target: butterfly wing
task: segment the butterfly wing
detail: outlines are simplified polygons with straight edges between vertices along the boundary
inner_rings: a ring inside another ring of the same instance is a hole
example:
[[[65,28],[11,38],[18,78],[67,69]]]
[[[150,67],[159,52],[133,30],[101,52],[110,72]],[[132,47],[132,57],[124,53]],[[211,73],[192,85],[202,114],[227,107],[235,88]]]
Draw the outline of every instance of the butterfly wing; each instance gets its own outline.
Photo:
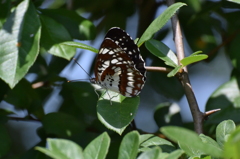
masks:
[[[146,71],[144,67],[144,62],[140,56],[139,51],[137,47],[133,41],[128,34],[120,29],[114,28],[110,29],[101,45],[99,53],[97,59],[95,69],[95,77],[96,83],[104,88],[121,94],[128,97],[132,97],[138,95],[141,91],[141,90],[144,85],[146,79],[145,74]],[[135,45],[134,47],[129,44],[124,45],[119,43],[122,41],[122,43],[126,43],[130,42],[131,44]],[[131,52],[129,55],[129,51],[124,47],[129,47]],[[116,37],[111,34],[116,31]],[[117,37],[122,40],[117,41]],[[140,58],[137,61],[136,57]]]

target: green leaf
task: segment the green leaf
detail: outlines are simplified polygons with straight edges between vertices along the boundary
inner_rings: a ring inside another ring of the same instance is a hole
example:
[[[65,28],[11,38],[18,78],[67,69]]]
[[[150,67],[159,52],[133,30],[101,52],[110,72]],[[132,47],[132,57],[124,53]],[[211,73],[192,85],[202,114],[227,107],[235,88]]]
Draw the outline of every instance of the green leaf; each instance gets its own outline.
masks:
[[[228,0],[226,1],[233,2],[239,4],[240,4],[240,0]]]
[[[146,151],[140,155],[137,159],[159,159],[159,156],[161,152],[161,149],[158,147],[154,147],[156,148],[151,149],[147,151]]]
[[[63,113],[57,112],[53,113],[50,113],[44,116],[42,121],[43,127],[47,134],[53,134],[58,136],[56,137],[61,137],[68,138],[73,137],[79,134],[83,131],[84,127],[84,125],[80,123],[81,122],[74,117]],[[72,122],[69,122],[70,121]]]
[[[239,152],[240,148],[240,127],[237,127],[237,129],[231,133],[228,137],[226,142],[224,144],[224,158],[239,159],[240,157],[240,150]]]
[[[137,44],[139,47],[146,41],[152,38],[152,36],[164,26],[167,22],[176,12],[179,8],[187,4],[181,3],[177,2],[179,3],[175,3],[169,7],[160,15],[153,21],[145,31],[141,37],[140,38]]]
[[[240,93],[238,87],[238,81],[236,77],[232,77],[230,80],[222,85],[214,92],[212,94],[207,102],[206,107],[206,111],[220,108],[222,110],[210,116],[211,120],[209,120],[205,123],[210,124],[217,124],[224,120],[226,120],[230,119],[236,122],[240,122],[239,114],[240,112],[239,105]]]
[[[202,55],[204,54],[199,55],[201,52],[202,51],[198,51],[192,54],[188,57],[186,57],[179,62],[181,62],[183,67],[196,62],[209,58],[208,57],[207,55]]]
[[[154,136],[150,138],[145,140],[144,142],[141,142],[139,151],[144,151],[148,150],[147,148],[151,149],[151,148],[156,146],[161,148],[162,150],[162,151],[166,152],[170,152],[174,150],[175,150],[175,148],[172,143],[166,140],[156,136]],[[143,137],[139,138],[142,139],[142,138]]]
[[[180,70],[181,68],[182,70],[182,66],[178,66],[176,67],[172,70],[172,71],[167,74],[167,77],[172,77],[176,75]]]
[[[83,155],[84,153],[84,158],[87,159],[105,159],[105,158],[107,154],[110,143],[110,138],[106,132],[105,132],[96,138],[89,144],[87,146],[84,150]]]
[[[145,43],[146,48],[154,55],[156,56],[165,62],[166,65],[173,67],[177,67],[178,65],[177,58],[174,52],[169,49],[171,48],[169,48],[163,43],[159,41],[152,39],[151,39]]]
[[[36,89],[33,89],[31,83],[25,79],[22,79],[13,89],[8,92],[6,97],[5,100],[7,102],[10,104],[15,105],[13,106],[17,109],[27,109],[29,114],[34,114],[36,117],[41,118],[44,116],[43,104],[39,95]]]
[[[108,91],[100,98],[97,107],[97,114],[100,121],[108,128],[116,132],[121,135],[122,133],[125,129],[131,122],[134,118],[139,104],[139,97],[125,97],[117,93],[112,92]],[[111,97],[111,101],[109,100],[109,96]]]
[[[182,155],[184,154],[184,151],[179,149],[177,150],[176,150],[170,153],[165,159],[179,159],[181,156]]]
[[[39,43],[41,27],[35,8],[29,0],[24,0],[26,1],[22,1],[10,15],[0,31],[0,73],[0,77],[12,88],[25,76],[29,69],[35,61],[39,51]]]
[[[221,148],[217,142],[213,139],[210,137],[203,134],[200,134],[199,136],[203,143],[211,144],[212,145],[218,149],[221,150]]]
[[[42,152],[43,153],[55,159],[84,159],[82,151],[82,148],[75,143],[69,140],[63,139],[52,139],[48,138],[47,140],[48,148],[36,147],[35,149]]]
[[[227,120],[222,122],[217,126],[216,131],[216,139],[221,148],[223,148],[224,144],[227,140],[228,136],[236,129],[235,123],[231,120]]]
[[[4,125],[0,124],[0,142],[1,140],[0,145],[0,158],[4,157],[10,150],[11,146],[11,140],[7,130],[6,129]]]
[[[120,146],[119,151],[118,159],[135,159],[137,155],[139,143],[139,133],[137,131],[133,131],[125,135],[122,141]]]
[[[98,53],[98,49],[92,47],[88,45],[82,43],[70,41],[65,42],[61,43],[61,45],[65,45],[76,48],[79,48],[91,51],[97,53]]]
[[[142,134],[141,136],[140,134],[140,139],[139,143],[141,144],[149,139],[153,137],[156,137],[152,134]]]
[[[74,56],[76,52],[75,48],[67,46],[68,45],[61,45],[61,43],[67,41],[71,41],[72,39],[70,35],[63,25],[60,24],[54,20],[46,16],[42,15],[40,16],[42,25],[42,31],[41,46],[45,48],[48,52],[56,56],[64,58],[68,60],[69,60]]]
[[[179,143],[179,146],[190,156],[191,156],[210,155],[214,157],[220,157],[222,153],[222,151],[211,144],[206,143],[202,142],[198,135],[194,132],[184,128],[171,126],[165,126],[160,129],[162,133],[172,140]],[[187,135],[187,139],[186,137]]]
[[[72,38],[80,40],[87,40],[94,39],[96,35],[96,30],[94,24],[90,21],[80,16],[76,11],[64,9],[60,8],[62,9],[42,9],[40,10],[42,14],[50,17],[56,21],[64,26],[67,30],[71,36]]]
[[[165,102],[167,103],[162,103],[156,106],[154,114],[154,119],[158,126],[160,127],[168,125],[181,126],[183,122],[180,114],[180,109],[178,105],[176,104],[169,103]]]

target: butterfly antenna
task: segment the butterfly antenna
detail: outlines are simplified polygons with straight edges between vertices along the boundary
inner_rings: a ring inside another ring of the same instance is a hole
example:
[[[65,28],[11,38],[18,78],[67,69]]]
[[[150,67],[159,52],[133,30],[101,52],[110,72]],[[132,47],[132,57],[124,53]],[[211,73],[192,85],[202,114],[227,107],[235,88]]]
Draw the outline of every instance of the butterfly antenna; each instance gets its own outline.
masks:
[[[74,60],[76,64],[78,64],[87,75],[91,78],[90,74],[86,71],[85,70],[77,61],[74,57],[73,60]]]

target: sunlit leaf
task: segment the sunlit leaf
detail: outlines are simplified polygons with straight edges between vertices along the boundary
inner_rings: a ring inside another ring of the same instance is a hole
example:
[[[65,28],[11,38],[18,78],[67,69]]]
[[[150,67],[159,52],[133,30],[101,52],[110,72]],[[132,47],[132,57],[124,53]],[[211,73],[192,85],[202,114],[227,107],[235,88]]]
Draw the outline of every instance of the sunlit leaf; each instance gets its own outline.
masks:
[[[169,7],[160,15],[153,21],[145,31],[141,37],[140,38],[137,44],[139,46],[140,46],[146,41],[152,38],[152,36],[164,26],[167,22],[176,12],[179,8],[187,4],[183,3],[177,2],[179,3],[175,3]]]
[[[0,31],[0,73],[0,77],[12,88],[25,76],[29,69],[33,64],[39,52],[40,33],[41,29],[40,22],[35,9],[33,5],[29,0],[25,0],[20,3],[7,19]]]

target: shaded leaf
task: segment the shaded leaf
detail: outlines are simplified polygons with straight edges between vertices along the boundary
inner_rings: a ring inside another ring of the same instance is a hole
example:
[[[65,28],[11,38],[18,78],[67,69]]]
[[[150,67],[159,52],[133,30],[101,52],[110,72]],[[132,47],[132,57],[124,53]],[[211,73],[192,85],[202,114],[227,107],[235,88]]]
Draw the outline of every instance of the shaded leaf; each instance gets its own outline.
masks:
[[[50,113],[44,116],[42,121],[43,127],[47,134],[55,135],[55,136],[59,137],[70,138],[80,134],[83,130],[84,129],[84,125],[79,122],[75,117],[63,113],[57,112],[53,113]],[[70,121],[72,122],[69,122]]]
[[[67,46],[68,45],[61,45],[61,43],[67,41],[71,41],[72,39],[68,32],[64,27],[63,25],[48,17],[43,15],[40,16],[42,25],[42,31],[41,46],[45,48],[48,52],[56,56],[64,58],[69,60],[73,57],[76,52],[75,48]]]
[[[169,49],[171,48],[169,48],[163,43],[159,41],[152,39],[151,39],[145,43],[145,45],[150,52],[165,62],[166,65],[173,67],[177,67],[178,65],[177,58],[174,52]]]
[[[117,93],[111,92],[109,91],[103,95],[99,100],[97,107],[97,114],[100,121],[108,128],[120,134],[124,131],[124,130],[131,122],[134,118],[139,104],[139,97],[125,97]],[[110,98],[109,96],[111,96],[111,101],[109,100]]]
[[[40,10],[42,14],[50,17],[56,21],[64,26],[67,30],[71,36],[72,38],[80,40],[91,40],[95,38],[96,34],[96,30],[92,22],[82,17],[76,12],[72,10],[62,9],[43,9],[41,10]]]
[[[5,127],[3,126],[5,125],[0,124],[0,142],[1,140],[0,145],[0,158],[4,157],[10,150],[11,146],[11,140],[9,135]]]
[[[166,125],[170,125],[181,126],[183,122],[181,117],[180,110],[179,106],[177,104],[167,103],[162,103],[158,105],[157,106],[154,113],[154,119],[158,126],[161,127]]]

